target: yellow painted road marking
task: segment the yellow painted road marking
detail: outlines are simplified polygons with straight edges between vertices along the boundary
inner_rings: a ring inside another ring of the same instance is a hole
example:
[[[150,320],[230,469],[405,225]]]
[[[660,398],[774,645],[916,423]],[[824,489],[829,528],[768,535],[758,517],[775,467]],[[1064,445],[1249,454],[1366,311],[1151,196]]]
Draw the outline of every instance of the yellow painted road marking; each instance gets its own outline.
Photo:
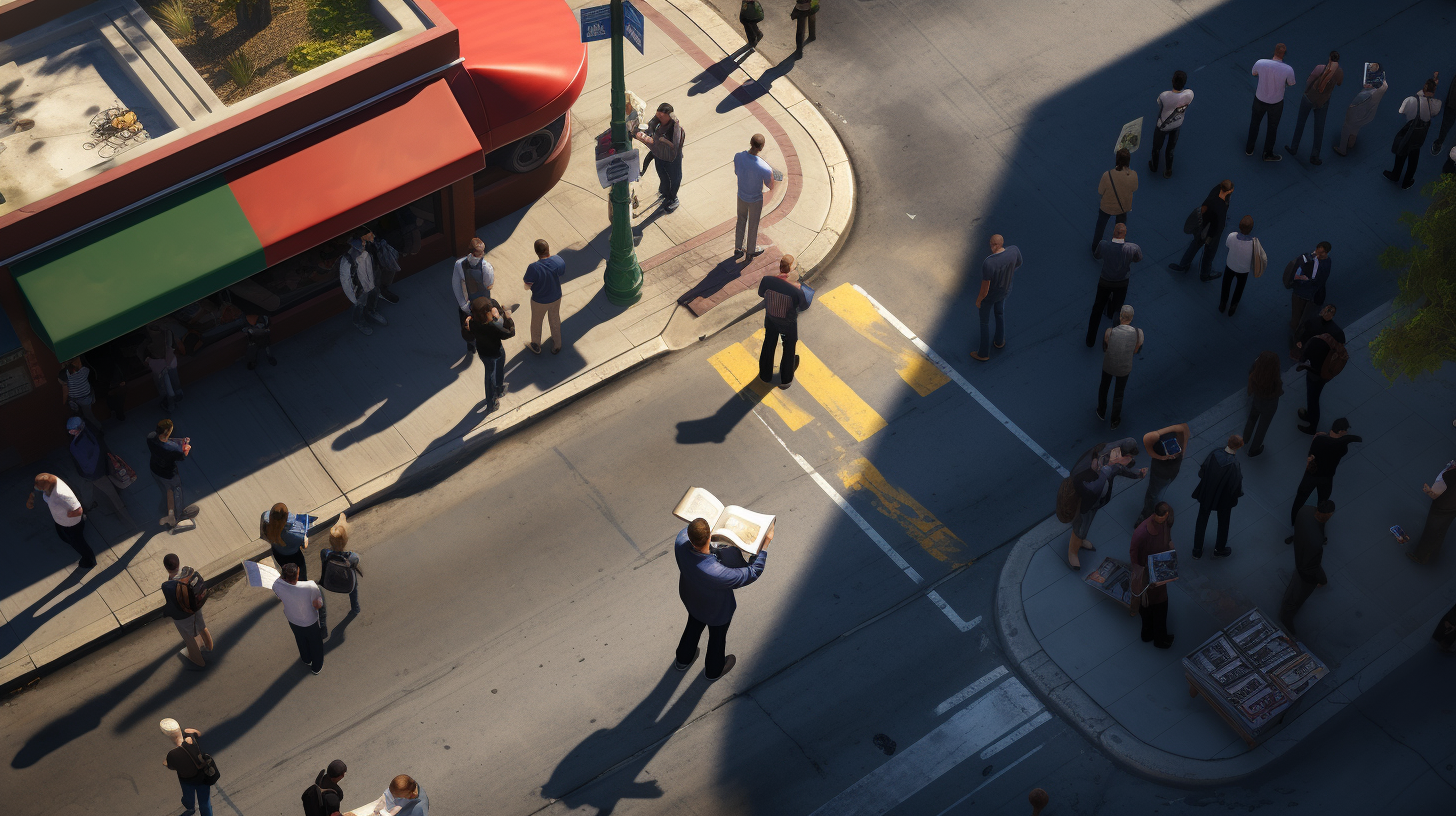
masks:
[[[794,382],[800,384],[858,441],[863,441],[887,425],[883,418],[842,380],[825,366],[802,341],[796,348],[801,361],[794,375]],[[762,349],[765,333],[763,329],[759,329],[748,342],[750,351]]]
[[[845,284],[819,297],[820,301],[862,335],[897,359],[897,374],[921,396],[927,396],[951,380],[918,350],[906,348],[901,344],[891,345],[888,339],[899,335],[878,312],[872,303],[849,284]]]
[[[758,379],[758,360],[741,344],[732,344],[711,357],[709,361],[725,380],[742,398],[751,403],[761,402],[776,412],[792,431],[797,431],[812,420],[813,416],[799,407],[782,392]],[[760,330],[760,349],[762,335]]]
[[[848,464],[839,474],[847,489],[868,491],[875,507],[880,513],[894,521],[928,554],[940,561],[960,565],[964,552],[964,543],[947,528],[928,510],[907,493],[889,483],[867,459],[859,458]]]

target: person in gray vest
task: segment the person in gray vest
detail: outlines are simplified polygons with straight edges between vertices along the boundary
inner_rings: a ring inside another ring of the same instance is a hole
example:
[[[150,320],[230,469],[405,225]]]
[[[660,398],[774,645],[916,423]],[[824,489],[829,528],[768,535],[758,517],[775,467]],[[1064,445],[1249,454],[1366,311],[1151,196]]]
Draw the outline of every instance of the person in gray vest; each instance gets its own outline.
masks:
[[[1119,315],[1119,325],[1107,329],[1103,336],[1104,359],[1098,400],[1097,415],[1099,419],[1107,419],[1107,397],[1109,386],[1115,381],[1111,418],[1111,429],[1119,428],[1124,392],[1134,357],[1143,348],[1144,338],[1143,330],[1131,326],[1135,311],[1131,305],[1122,305]]]
[[[340,259],[339,266],[341,286],[346,296],[353,305],[353,323],[360,332],[372,336],[373,330],[369,323],[373,322],[381,326],[387,325],[388,321],[378,310],[379,288],[376,278],[372,254],[367,247],[374,242],[373,230],[367,227],[360,227],[351,238],[348,249]]]
[[[455,261],[451,284],[452,291],[459,308],[457,314],[461,333],[467,345],[467,355],[473,355],[476,351],[475,339],[466,329],[466,321],[471,313],[471,301],[480,297],[490,298],[495,278],[493,267],[485,258],[486,245],[479,237],[471,239],[469,254]]]

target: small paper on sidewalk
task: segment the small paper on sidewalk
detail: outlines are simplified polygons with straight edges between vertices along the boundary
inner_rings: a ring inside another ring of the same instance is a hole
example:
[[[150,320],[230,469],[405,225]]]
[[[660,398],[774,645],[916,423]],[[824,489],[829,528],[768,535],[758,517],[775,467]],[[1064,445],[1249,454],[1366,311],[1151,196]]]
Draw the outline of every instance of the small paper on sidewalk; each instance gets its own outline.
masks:
[[[280,577],[280,572],[270,567],[254,561],[244,561],[243,564],[249,587],[271,589],[273,585]]]

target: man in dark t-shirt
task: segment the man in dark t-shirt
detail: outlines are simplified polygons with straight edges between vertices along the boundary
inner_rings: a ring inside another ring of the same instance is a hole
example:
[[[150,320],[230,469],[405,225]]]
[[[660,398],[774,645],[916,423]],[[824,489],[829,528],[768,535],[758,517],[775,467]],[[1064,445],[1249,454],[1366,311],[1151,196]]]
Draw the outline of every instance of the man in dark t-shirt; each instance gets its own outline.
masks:
[[[1213,261],[1220,239],[1224,232],[1233,184],[1231,180],[1225,179],[1213,188],[1200,206],[1200,227],[1194,234],[1180,261],[1168,265],[1174,271],[1186,272],[1190,269],[1194,257],[1201,247],[1204,253],[1201,262],[1200,279],[1205,281],[1219,278],[1222,273],[1213,273]]]
[[[994,344],[997,349],[1005,347],[1004,324],[1004,303],[1011,291],[1014,273],[1022,264],[1022,256],[1017,246],[1004,246],[1004,238],[997,233],[989,239],[991,253],[983,260],[981,281],[976,304],[980,317],[980,339],[978,351],[970,354],[975,360],[988,361],[993,342],[990,329],[991,319],[994,313],[996,326]]]
[[[1291,510],[1291,525],[1296,523],[1299,512],[1313,492],[1318,491],[1318,502],[1323,503],[1331,497],[1333,479],[1339,463],[1348,451],[1349,444],[1363,442],[1360,436],[1349,434],[1350,422],[1342,416],[1332,422],[1330,433],[1317,433],[1311,441],[1307,459],[1307,466],[1297,490]],[[1285,541],[1292,544],[1293,535]]]
[[[1297,368],[1305,371],[1306,377],[1307,407],[1298,410],[1298,416],[1305,424],[1297,426],[1301,432],[1312,435],[1317,432],[1320,413],[1319,399],[1323,388],[1328,381],[1321,376],[1324,364],[1332,348],[1322,337],[1328,336],[1342,345],[1344,341],[1344,332],[1331,321],[1327,321],[1327,330],[1316,336],[1312,336],[1301,344],[1300,362]]]
[[[761,351],[759,377],[765,383],[772,382],[774,354],[782,338],[783,348],[779,367],[780,379],[779,388],[786,389],[791,385],[798,362],[797,347],[797,313],[809,306],[794,272],[794,256],[785,254],[780,258],[778,275],[764,275],[760,280],[758,292],[765,305],[765,337]]]
[[[183,729],[173,718],[166,718],[159,723],[163,733],[171,739],[175,747],[169,751],[164,762],[166,768],[176,771],[182,792],[181,799],[185,814],[197,812],[202,816],[212,816],[210,801],[210,788],[206,781],[201,767],[203,750],[200,744],[201,732],[193,728]]]

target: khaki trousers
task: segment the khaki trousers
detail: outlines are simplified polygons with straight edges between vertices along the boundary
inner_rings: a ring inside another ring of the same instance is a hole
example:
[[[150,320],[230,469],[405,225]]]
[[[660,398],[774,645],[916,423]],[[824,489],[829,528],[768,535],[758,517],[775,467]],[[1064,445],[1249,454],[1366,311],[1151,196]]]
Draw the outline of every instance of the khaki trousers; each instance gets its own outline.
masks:
[[[543,318],[549,318],[549,322],[553,349],[560,349],[563,344],[560,314],[560,298],[550,303],[539,303],[534,300],[530,301],[531,311],[531,343],[538,346],[541,344]]]

